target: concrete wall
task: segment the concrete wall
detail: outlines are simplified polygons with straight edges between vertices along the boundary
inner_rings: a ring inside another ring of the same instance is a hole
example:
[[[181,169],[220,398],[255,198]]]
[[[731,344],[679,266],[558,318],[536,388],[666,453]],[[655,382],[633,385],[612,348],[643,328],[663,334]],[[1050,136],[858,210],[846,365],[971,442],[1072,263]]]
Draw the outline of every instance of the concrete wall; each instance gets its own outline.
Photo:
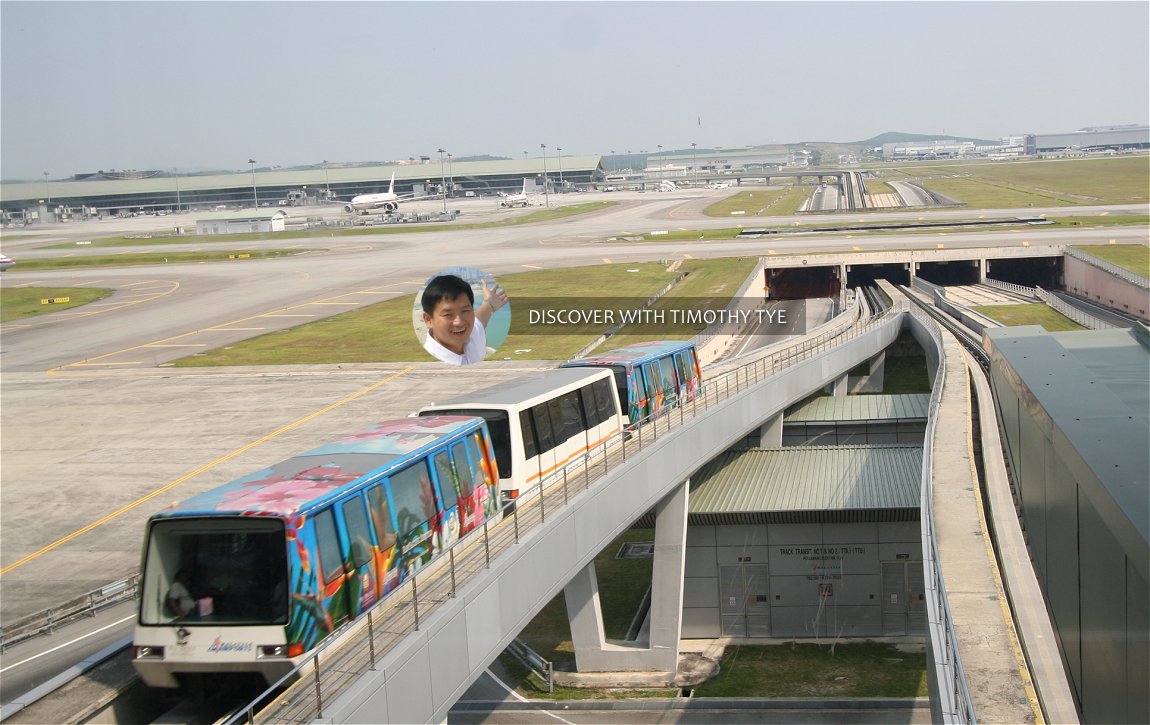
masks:
[[[572,498],[569,505],[548,513],[546,525],[531,530],[509,551],[460,587],[457,596],[439,605],[421,620],[421,629],[408,635],[335,701],[325,705],[323,722],[442,722],[451,706],[545,604],[552,598],[611,541],[705,463],[763,423],[826,382],[879,353],[896,339],[906,316],[901,315],[865,334],[811,359],[792,366],[721,405],[715,406],[633,454],[590,489]]]
[[[1144,321],[1150,320],[1150,297],[1145,289],[1117,277],[1106,271],[1068,255],[1064,259],[1064,282],[1066,290],[1102,305],[1124,313],[1136,316]]]
[[[923,599],[920,523],[900,522],[761,524],[689,526],[688,531],[683,627],[683,638],[870,636],[923,633],[925,618]],[[892,579],[884,586],[882,566]]]

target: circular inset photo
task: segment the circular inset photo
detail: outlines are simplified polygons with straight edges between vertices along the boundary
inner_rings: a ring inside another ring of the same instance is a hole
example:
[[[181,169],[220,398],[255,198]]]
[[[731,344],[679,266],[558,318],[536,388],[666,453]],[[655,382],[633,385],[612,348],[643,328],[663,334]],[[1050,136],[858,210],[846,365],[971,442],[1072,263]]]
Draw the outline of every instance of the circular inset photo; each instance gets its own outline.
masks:
[[[478,362],[495,353],[508,334],[511,320],[511,310],[506,294],[492,275],[470,267],[453,267],[442,270],[427,280],[416,297],[412,312],[413,326],[419,342],[430,355],[445,363],[453,365],[468,365]]]

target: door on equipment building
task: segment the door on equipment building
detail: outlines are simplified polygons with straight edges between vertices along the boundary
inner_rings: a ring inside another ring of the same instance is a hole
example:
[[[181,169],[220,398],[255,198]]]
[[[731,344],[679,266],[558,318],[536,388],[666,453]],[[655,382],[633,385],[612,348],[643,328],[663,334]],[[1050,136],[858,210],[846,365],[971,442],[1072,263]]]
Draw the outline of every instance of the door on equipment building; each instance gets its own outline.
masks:
[[[769,637],[770,633],[769,571],[766,565],[741,564],[720,566],[721,629],[723,636],[740,637]]]
[[[883,631],[884,635],[891,636],[923,633],[925,629],[925,590],[922,565],[921,561],[882,562],[882,592]]]

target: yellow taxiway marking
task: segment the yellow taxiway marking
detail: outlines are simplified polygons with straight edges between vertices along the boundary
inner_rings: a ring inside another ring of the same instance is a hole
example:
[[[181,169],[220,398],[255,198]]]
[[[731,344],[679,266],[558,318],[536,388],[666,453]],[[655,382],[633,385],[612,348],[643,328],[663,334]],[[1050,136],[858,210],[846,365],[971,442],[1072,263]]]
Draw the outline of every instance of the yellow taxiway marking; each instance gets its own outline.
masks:
[[[937,245],[936,245],[938,249],[942,249],[946,247],[945,246],[943,243],[937,243]]]
[[[543,269],[543,267],[542,266],[526,264],[521,264],[522,267],[530,269]]]
[[[307,314],[267,313],[267,314],[257,315],[257,317],[266,318],[279,318],[283,317],[290,318],[309,318],[317,316],[313,314]],[[310,304],[317,304],[315,303],[307,303]]]
[[[306,304],[315,305],[323,305],[346,306],[357,306],[361,303],[355,302],[311,302]]]
[[[683,255],[685,259],[694,259],[694,257],[692,255],[684,253],[684,255]]]
[[[120,362],[81,362],[70,364],[73,366],[83,367],[104,366],[127,365],[132,365],[143,364],[139,361],[124,361]]]
[[[855,251],[861,251],[861,247],[857,246],[852,246],[852,250]]]
[[[611,264],[613,262],[608,258],[602,258],[602,261],[607,264]]]
[[[199,347],[206,347],[207,343],[197,343],[175,344],[152,343],[143,346],[149,348],[176,348]]]
[[[1099,216],[1105,216],[1109,214],[1109,212],[1108,211],[1104,211],[1099,214]]]
[[[69,534],[16,561],[0,570],[0,575],[5,574],[60,546],[137,507],[157,496],[257,446],[375,390],[414,369],[411,365],[404,369],[319,410],[311,413],[190,472],[101,518]]]
[[[216,328],[208,328],[204,331],[210,332],[223,331],[221,332],[246,331],[262,331],[268,329],[264,327],[247,327],[239,328],[220,327]]]

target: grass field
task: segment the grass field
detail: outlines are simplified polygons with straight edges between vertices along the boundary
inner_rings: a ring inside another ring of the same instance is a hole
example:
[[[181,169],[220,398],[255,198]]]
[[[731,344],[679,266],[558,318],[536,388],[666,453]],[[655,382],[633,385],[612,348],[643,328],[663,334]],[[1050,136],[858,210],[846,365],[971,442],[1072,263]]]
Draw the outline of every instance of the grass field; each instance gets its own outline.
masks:
[[[1038,206],[1061,206],[1136,203],[1150,201],[1150,161],[1145,155],[1119,158],[1029,161],[901,167],[890,172],[921,178],[925,186],[960,200],[972,208],[996,208]],[[940,175],[949,178],[925,178]]]
[[[105,298],[112,294],[113,289],[93,288],[66,288],[27,287],[23,288],[0,288],[0,322],[6,322],[25,319],[48,313],[74,308]],[[44,304],[42,300],[68,298],[69,302],[60,302]]]
[[[566,359],[604,332],[607,325],[580,329],[578,334],[561,334],[560,328],[546,327],[547,334],[524,334],[517,331],[525,326],[516,317],[516,301],[547,299],[571,308],[597,308],[596,297],[610,295],[612,300],[648,298],[681,272],[691,273],[682,284],[687,292],[724,300],[737,290],[753,266],[754,258],[730,258],[711,260],[686,260],[675,273],[660,263],[612,264],[507,274],[497,278],[510,300],[513,322],[511,331],[493,359]],[[175,361],[175,366],[310,364],[373,362],[429,361],[431,357],[423,350],[413,330],[412,312],[414,293],[292,328],[264,335],[249,340]]]
[[[1140,244],[1122,244],[1120,245],[1076,245],[1076,248],[1094,256],[1117,265],[1146,277],[1150,277],[1150,247]]]
[[[706,215],[714,217],[731,217],[733,212],[742,211],[746,214],[734,216],[782,216],[794,214],[809,194],[811,188],[799,186],[785,186],[783,187],[741,192],[710,205],[703,210]]]
[[[970,308],[981,314],[1006,326],[1040,325],[1049,332],[1081,330],[1086,329],[1063,316],[1045,304],[1027,303],[1028,304],[977,306]]]
[[[727,648],[720,663],[720,674],[693,690],[693,697],[923,697],[928,695],[925,654],[921,652],[904,652],[889,644],[870,642],[839,642],[833,646],[809,643],[791,643],[767,646],[736,645]]]
[[[155,265],[198,262],[234,261],[239,262],[280,257],[300,254],[317,250],[295,249],[291,250],[228,250],[210,251],[137,253],[20,260],[19,264],[8,271],[46,270],[94,267]]]
[[[439,232],[506,227],[564,218],[597,211],[619,204],[613,201],[599,201],[534,211],[527,214],[494,221],[477,223],[397,224],[382,226],[338,228],[324,228],[315,230],[205,235],[192,234],[173,236],[160,235],[154,236],[129,235],[96,239],[91,241],[91,246],[109,246],[116,247],[167,244],[211,243],[300,239],[396,234],[416,232]],[[73,243],[50,246],[54,249],[75,248]]]

